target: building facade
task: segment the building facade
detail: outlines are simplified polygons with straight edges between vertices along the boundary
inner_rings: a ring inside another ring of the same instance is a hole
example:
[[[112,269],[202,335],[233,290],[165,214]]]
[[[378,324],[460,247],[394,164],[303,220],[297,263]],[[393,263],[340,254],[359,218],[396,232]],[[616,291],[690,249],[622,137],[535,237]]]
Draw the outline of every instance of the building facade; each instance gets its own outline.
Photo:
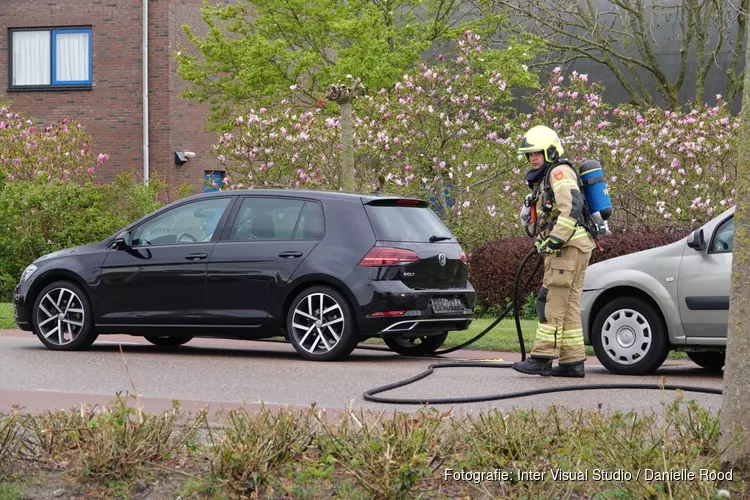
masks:
[[[0,101],[10,103],[15,111],[44,123],[52,123],[66,117],[81,122],[92,137],[91,152],[110,154],[101,177],[107,182],[122,172],[134,172],[139,180],[157,175],[164,179],[173,191],[186,182],[201,192],[206,175],[215,176],[219,164],[211,154],[211,146],[217,142],[217,134],[205,131],[207,107],[178,97],[185,85],[178,75],[174,54],[181,45],[188,45],[181,26],[188,24],[199,30],[202,25],[200,14],[202,0],[4,0],[0,5]],[[144,19],[147,26],[147,45],[144,39]],[[144,54],[147,61],[147,73],[144,69]],[[147,113],[143,96],[147,95]]]

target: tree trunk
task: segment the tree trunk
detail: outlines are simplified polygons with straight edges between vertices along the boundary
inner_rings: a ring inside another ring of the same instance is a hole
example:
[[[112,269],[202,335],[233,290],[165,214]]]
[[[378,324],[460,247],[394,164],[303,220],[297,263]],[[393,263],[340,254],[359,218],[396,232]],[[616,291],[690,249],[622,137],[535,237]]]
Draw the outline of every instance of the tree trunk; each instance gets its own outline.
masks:
[[[355,192],[355,170],[354,161],[353,140],[352,105],[349,100],[341,104],[341,123],[342,143],[343,147],[342,154],[342,160],[341,183],[343,190],[347,192]]]
[[[734,224],[733,261],[731,293],[721,416],[721,428],[720,449],[726,450],[721,458],[722,466],[726,468],[739,468],[747,464],[750,457],[750,443],[748,431],[750,427],[750,376],[750,285],[750,111],[750,71],[745,71],[742,99],[742,109],[738,151]],[[750,43],[745,43],[746,60],[750,62]],[[735,446],[727,447],[735,442],[734,437],[739,437],[743,440]]]
[[[353,141],[352,100],[365,93],[365,89],[359,78],[353,78],[349,75],[347,76],[351,81],[351,85],[340,83],[330,85],[328,91],[327,98],[332,101],[337,102],[340,106],[341,119],[342,153],[342,157],[340,173],[340,183],[343,190],[349,192],[354,192],[356,188],[355,181],[354,148]]]

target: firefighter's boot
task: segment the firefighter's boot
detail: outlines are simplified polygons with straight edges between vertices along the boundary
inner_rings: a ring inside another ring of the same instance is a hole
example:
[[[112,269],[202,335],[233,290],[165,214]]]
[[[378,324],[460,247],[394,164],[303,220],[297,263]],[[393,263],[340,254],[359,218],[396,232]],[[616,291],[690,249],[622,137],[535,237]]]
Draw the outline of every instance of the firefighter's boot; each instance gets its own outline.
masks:
[[[551,369],[551,375],[558,377],[568,377],[583,378],[585,375],[584,361],[577,362],[564,364],[559,364]]]
[[[517,371],[526,374],[546,376],[550,376],[552,372],[552,359],[531,356],[523,361],[516,362],[512,364],[512,368]]]

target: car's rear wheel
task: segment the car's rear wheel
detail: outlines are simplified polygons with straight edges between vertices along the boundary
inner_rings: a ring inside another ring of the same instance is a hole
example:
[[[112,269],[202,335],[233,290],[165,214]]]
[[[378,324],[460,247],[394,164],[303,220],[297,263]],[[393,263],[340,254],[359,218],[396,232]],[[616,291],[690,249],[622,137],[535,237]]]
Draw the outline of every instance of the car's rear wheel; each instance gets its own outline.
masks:
[[[446,340],[449,332],[445,331],[437,335],[406,339],[396,338],[384,338],[384,342],[392,351],[405,356],[423,356],[431,354],[438,350]]]
[[[183,345],[190,341],[193,337],[189,336],[185,337],[165,336],[145,336],[145,339],[151,343],[158,346],[171,347],[175,347]]]
[[[653,306],[643,300],[633,297],[618,297],[606,304],[596,316],[592,329],[591,338],[595,353],[600,362],[613,373],[636,375],[650,373],[662,365],[669,352],[668,345],[667,332],[660,315]]]
[[[716,372],[721,372],[725,362],[725,352],[693,352],[689,351],[686,353],[691,360],[698,365],[708,370]]]
[[[32,313],[32,325],[34,333],[45,346],[51,349],[65,351],[85,350],[96,340],[97,334],[94,328],[93,315],[89,299],[81,288],[74,283],[66,281],[59,281],[47,285],[39,294],[34,303]]]
[[[306,359],[320,361],[340,360],[346,357],[356,348],[358,340],[355,322],[351,307],[346,299],[335,289],[325,286],[316,286],[303,290],[293,300],[287,314],[287,329],[289,340],[300,355]]]

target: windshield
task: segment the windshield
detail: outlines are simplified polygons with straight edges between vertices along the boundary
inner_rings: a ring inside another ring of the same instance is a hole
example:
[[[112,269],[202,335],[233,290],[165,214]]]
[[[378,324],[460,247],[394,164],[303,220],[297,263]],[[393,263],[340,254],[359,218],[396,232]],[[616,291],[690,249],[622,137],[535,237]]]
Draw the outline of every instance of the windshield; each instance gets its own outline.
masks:
[[[369,206],[365,208],[374,230],[376,238],[381,241],[424,242],[430,242],[431,237],[453,240],[453,236],[447,228],[433,211],[428,208],[420,207],[396,206]]]

